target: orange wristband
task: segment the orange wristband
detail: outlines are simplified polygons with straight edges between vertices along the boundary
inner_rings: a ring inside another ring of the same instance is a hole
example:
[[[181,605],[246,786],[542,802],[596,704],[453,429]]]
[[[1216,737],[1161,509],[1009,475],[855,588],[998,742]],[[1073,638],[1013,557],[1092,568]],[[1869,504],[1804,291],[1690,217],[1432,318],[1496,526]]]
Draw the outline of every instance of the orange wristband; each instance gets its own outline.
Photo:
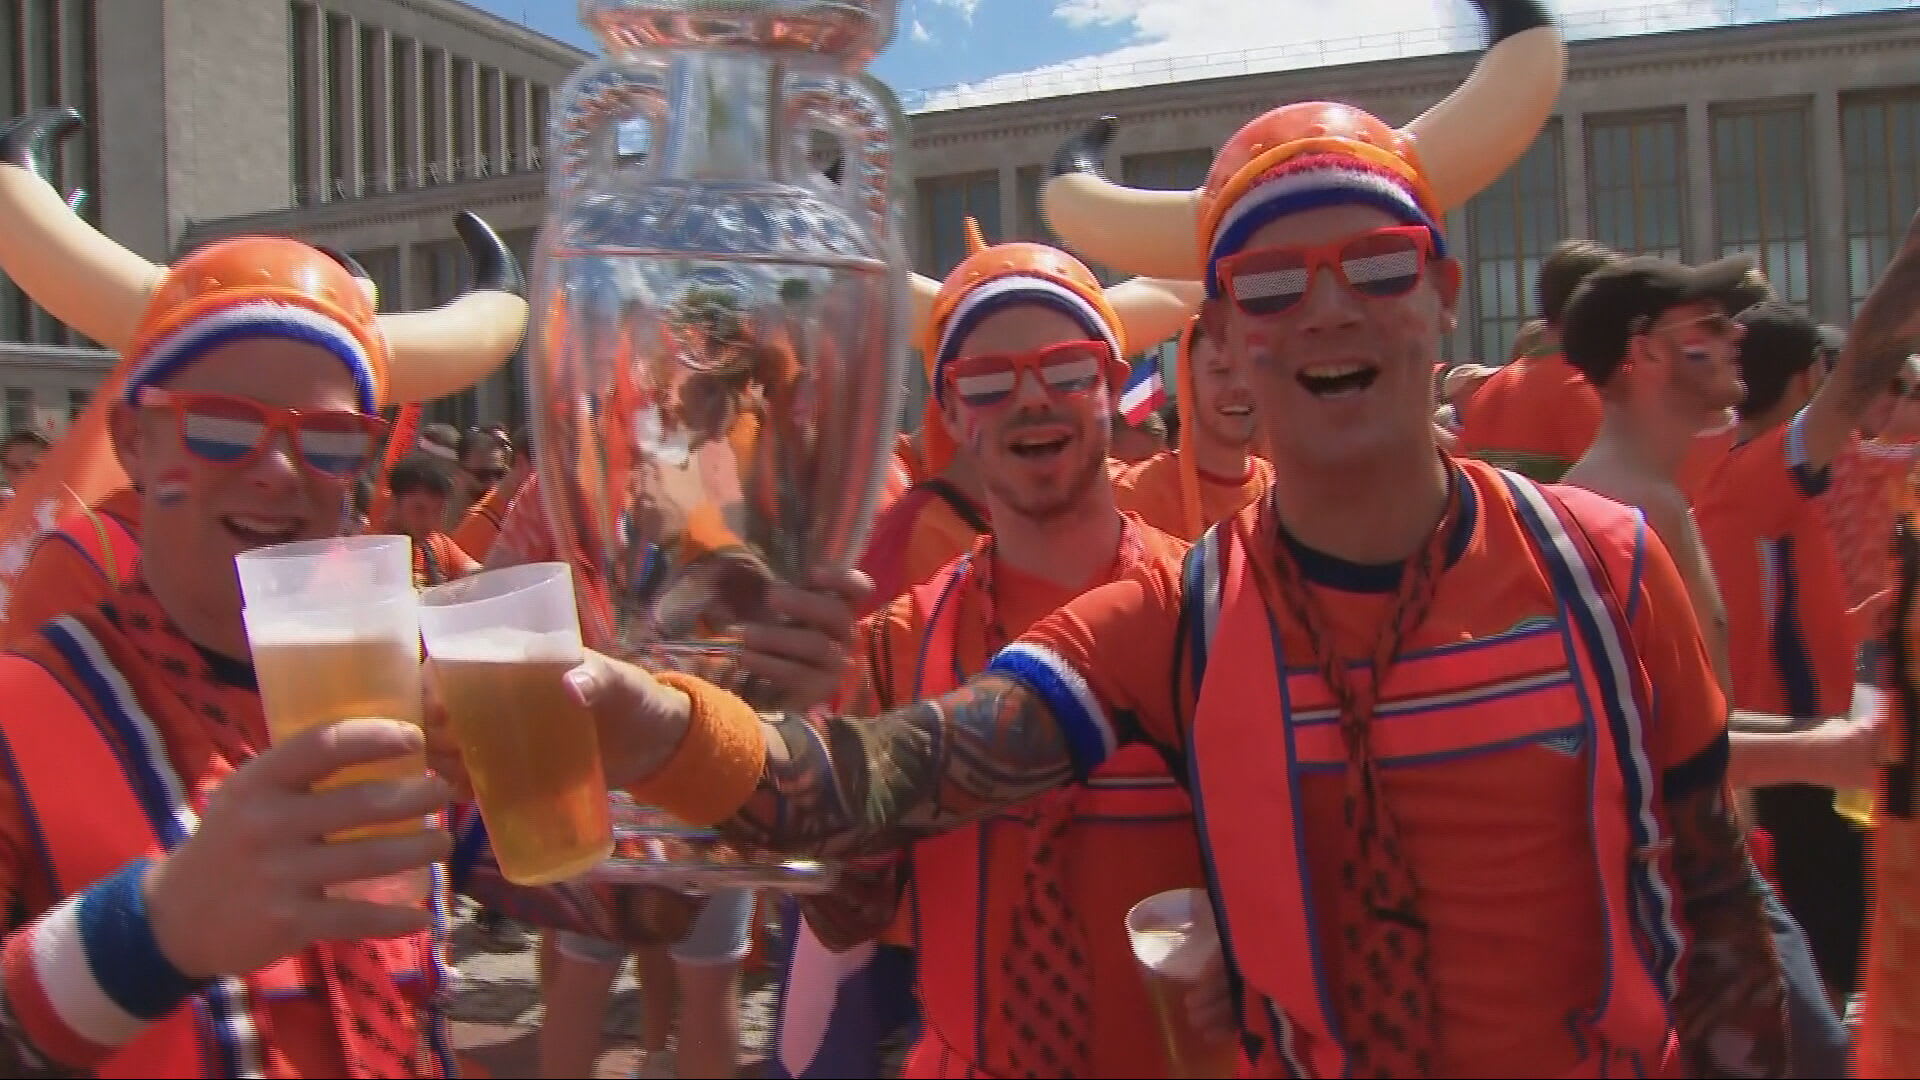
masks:
[[[656,681],[687,694],[691,711],[688,728],[680,744],[666,764],[648,779],[628,786],[635,801],[662,809],[694,827],[707,828],[736,814],[754,793],[764,769],[766,746],[760,717],[742,699],[698,677],[678,672],[654,673]]]

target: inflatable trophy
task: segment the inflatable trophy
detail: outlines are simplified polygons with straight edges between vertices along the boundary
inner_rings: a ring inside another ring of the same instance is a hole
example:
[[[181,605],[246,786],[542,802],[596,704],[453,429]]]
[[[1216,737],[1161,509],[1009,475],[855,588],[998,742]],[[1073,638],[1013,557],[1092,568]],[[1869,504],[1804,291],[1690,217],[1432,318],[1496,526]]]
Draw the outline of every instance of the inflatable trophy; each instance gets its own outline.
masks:
[[[560,550],[575,570],[583,631],[590,646],[649,665],[696,672],[767,708],[778,704],[771,688],[743,676],[734,660],[741,625],[772,619],[765,607],[768,586],[855,562],[870,524],[898,423],[907,367],[908,270],[896,220],[894,155],[905,128],[892,94],[861,71],[893,35],[895,0],[582,0],[581,15],[609,55],[580,69],[556,95],[550,131],[549,213],[535,250],[529,364],[541,490]],[[822,871],[808,863],[756,867],[716,849],[640,807],[620,806],[626,836],[652,853],[602,870],[647,880],[719,881],[801,889]]]

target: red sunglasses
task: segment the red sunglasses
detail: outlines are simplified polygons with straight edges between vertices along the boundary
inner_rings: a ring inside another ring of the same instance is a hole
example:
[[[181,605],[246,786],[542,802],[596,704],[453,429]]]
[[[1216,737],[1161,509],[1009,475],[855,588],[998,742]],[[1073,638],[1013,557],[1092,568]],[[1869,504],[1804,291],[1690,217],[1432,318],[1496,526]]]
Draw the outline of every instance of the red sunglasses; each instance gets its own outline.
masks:
[[[202,461],[239,467],[250,463],[272,442],[275,432],[285,434],[306,469],[330,481],[348,480],[362,471],[374,456],[388,427],[384,419],[349,410],[307,411],[270,407],[252,399],[225,394],[144,388],[138,397],[141,406],[171,411],[186,449]]]
[[[1385,227],[1324,245],[1303,247],[1270,247],[1246,251],[1220,259],[1216,271],[1233,302],[1242,312],[1255,317],[1276,317],[1293,308],[1306,297],[1320,268],[1329,268],[1344,286],[1364,298],[1388,298],[1407,294],[1417,285],[1433,251],[1433,235],[1424,225]]]
[[[944,380],[968,407],[985,408],[1002,404],[1014,395],[1023,372],[1030,373],[1053,395],[1069,398],[1095,389],[1116,359],[1112,345],[1096,339],[1064,342],[1025,352],[975,355],[952,360],[944,368]]]

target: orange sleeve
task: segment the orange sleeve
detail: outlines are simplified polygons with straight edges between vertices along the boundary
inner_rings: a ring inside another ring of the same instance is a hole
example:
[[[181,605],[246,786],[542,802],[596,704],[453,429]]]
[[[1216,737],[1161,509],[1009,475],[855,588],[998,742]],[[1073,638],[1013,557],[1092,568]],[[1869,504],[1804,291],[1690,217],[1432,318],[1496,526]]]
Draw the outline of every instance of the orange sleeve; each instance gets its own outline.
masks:
[[[1142,738],[1159,746],[1179,745],[1179,692],[1174,674],[1179,632],[1181,560],[1165,554],[1141,563],[1125,576],[1087,592],[1042,620],[995,658],[989,669],[1016,678],[1039,695],[1066,734],[1080,775],[1086,776],[1123,743]]]
[[[1662,771],[1665,794],[1670,798],[1720,782],[1726,770],[1728,707],[1717,680],[1684,582],[1668,551],[1651,529],[1645,531],[1638,593],[1633,598],[1631,633],[1653,691],[1652,714],[1648,719],[1648,750],[1654,766]]]
[[[447,537],[448,561],[457,576],[466,576],[482,569],[482,565],[468,553],[464,547]]]
[[[0,626],[0,647],[9,647],[53,621],[67,614],[97,604],[109,595],[111,587],[91,561],[68,540],[53,532],[36,544],[28,562],[16,582],[6,608],[7,619]]]
[[[486,555],[499,533],[507,500],[500,485],[496,485],[468,510],[451,536],[453,543],[465,552]]]

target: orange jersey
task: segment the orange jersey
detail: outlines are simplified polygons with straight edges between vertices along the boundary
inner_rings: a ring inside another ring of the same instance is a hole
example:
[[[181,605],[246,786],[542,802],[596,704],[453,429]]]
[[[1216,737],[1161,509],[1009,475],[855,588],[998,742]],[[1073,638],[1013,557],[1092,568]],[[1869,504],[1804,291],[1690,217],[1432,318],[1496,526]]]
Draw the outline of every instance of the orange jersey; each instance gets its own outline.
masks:
[[[938,478],[913,485],[876,518],[860,566],[875,582],[875,598],[895,597],[921,582],[956,557],[970,550],[976,538],[989,531],[985,510],[948,483]]]
[[[1459,709],[1496,710],[1542,727],[1542,715],[1562,716],[1569,734],[1440,755],[1383,771],[1383,784],[1421,887],[1443,1040],[1437,1075],[1563,1075],[1586,1053],[1567,1019],[1598,1003],[1606,991],[1607,923],[1594,877],[1589,756],[1578,735],[1593,709],[1571,674],[1577,665],[1563,606],[1498,472],[1475,461],[1455,462],[1463,508],[1428,618],[1411,635],[1381,693],[1381,716]],[[1098,763],[1118,744],[1140,739],[1176,755],[1184,752],[1197,698],[1180,563],[1167,558],[1084,595],[1034,626],[992,666],[1021,680],[1045,699],[1084,769]],[[1667,786],[1716,782],[1724,769],[1726,712],[1679,572],[1644,525],[1638,580],[1620,584],[1634,653],[1659,696],[1644,721],[1645,754]],[[1358,566],[1289,544],[1329,620],[1337,654],[1363,664],[1401,568]],[[1344,856],[1342,768],[1300,773],[1297,834],[1310,875],[1306,893],[1319,926],[1337,926],[1342,897],[1334,882]],[[1265,598],[1288,680],[1326,700],[1303,629],[1271,595]],[[1405,698],[1429,657],[1479,651],[1486,660],[1457,664],[1460,686]],[[1257,551],[1271,549],[1276,533],[1266,503],[1258,502],[1219,528],[1242,530]],[[1300,699],[1290,729],[1319,722]],[[1209,800],[1208,818],[1234,809]]]
[[[1064,887],[1086,948],[1093,989],[1090,1076],[1164,1075],[1163,1054],[1152,1011],[1122,928],[1129,907],[1155,892],[1200,884],[1203,878],[1188,804],[1157,752],[1139,745],[1114,757],[1083,786],[1057,792],[991,819],[914,845],[908,857],[913,871],[900,913],[903,935],[916,946],[926,1031],[908,1060],[905,1076],[1015,1074],[997,1024],[997,1007],[1011,993],[998,959],[1010,948],[1011,925],[1023,897],[1037,814],[1072,813],[1074,822],[1063,839]],[[900,597],[861,624],[856,670],[863,676],[841,705],[845,711],[867,716],[954,686],[985,665],[1004,640],[1084,592],[1138,565],[1180,560],[1187,544],[1130,518],[1115,563],[1084,582],[1064,586],[992,561],[987,540],[914,593]],[[943,630],[951,636],[944,645],[929,638]]]
[[[1130,464],[1113,471],[1116,503],[1124,511],[1130,511],[1155,528],[1190,541],[1197,539],[1198,531],[1188,529],[1181,483],[1179,451],[1163,451],[1141,462]],[[1218,477],[1203,471],[1198,472],[1201,515],[1200,530],[1235,514],[1265,493],[1272,481],[1272,465],[1263,458],[1249,454],[1247,472],[1238,478]]]
[[[1803,718],[1843,715],[1850,710],[1855,656],[1860,642],[1849,617],[1845,583],[1817,503],[1828,487],[1828,474],[1808,468],[1800,445],[1799,416],[1730,450],[1702,492],[1694,513],[1721,587],[1729,624],[1729,658],[1736,707]]]
[[[1603,413],[1597,392],[1581,373],[1566,362],[1561,353],[1517,357],[1485,380],[1460,407],[1458,419],[1461,453],[1507,467],[1546,482],[1557,481],[1592,445]]]
[[[505,515],[511,504],[515,492],[509,492],[503,484],[496,484],[465,512],[449,539],[464,552],[484,557],[499,534]]]
[[[139,562],[140,497],[130,489],[121,489],[106,497],[91,513],[75,513],[61,520],[55,530],[37,540],[6,601],[4,622],[0,622],[0,646],[12,646],[58,617],[97,605],[135,575]]]
[[[445,533],[434,532],[423,540],[415,540],[412,545],[413,576],[416,589],[425,589],[468,575],[480,569],[480,565]]]
[[[180,633],[142,581],[137,580],[108,600],[0,657],[0,700],[22,700],[32,695],[52,709],[34,716],[93,733],[107,743],[100,755],[106,762],[148,761],[125,731],[139,732],[147,753],[164,757],[193,811],[204,810],[206,794],[269,742],[262,707],[249,665],[201,651]],[[49,909],[124,864],[109,835],[124,843],[131,823],[117,816],[88,830],[50,821],[48,814],[87,820],[128,802],[138,808],[152,799],[74,792],[75,808],[48,804],[76,781],[75,769],[26,771],[35,750],[19,743],[16,731],[0,744],[0,863],[0,897],[9,947],[29,938],[50,922]],[[256,1074],[274,1078],[348,1076],[338,1022],[380,1005],[328,979],[318,951],[339,948],[321,944],[248,976],[249,992],[234,996],[258,1033]],[[68,1061],[108,1076],[190,1075],[200,1060],[215,1061],[216,1047],[227,1047],[206,1000],[190,1000],[172,1017],[145,1030],[158,1038],[162,1026],[187,1027],[186,1064],[142,1055],[143,1042],[105,1060],[80,1058],[76,1050],[98,1055],[111,1049],[57,1034],[86,1010],[72,1007],[93,1000],[70,985],[52,1010],[36,1007],[17,971],[8,970],[7,998],[42,1048],[65,1051]],[[395,1020],[434,1040],[429,1002],[441,976],[424,936],[367,944],[399,969],[413,969],[418,1016]],[[94,705],[86,686],[122,686],[113,706]],[[79,770],[85,784],[131,782],[96,770]],[[114,710],[138,709],[149,726],[114,720]],[[89,866],[84,876],[61,876],[48,869],[49,857],[70,871]],[[228,1075],[209,1063],[207,1075]]]

